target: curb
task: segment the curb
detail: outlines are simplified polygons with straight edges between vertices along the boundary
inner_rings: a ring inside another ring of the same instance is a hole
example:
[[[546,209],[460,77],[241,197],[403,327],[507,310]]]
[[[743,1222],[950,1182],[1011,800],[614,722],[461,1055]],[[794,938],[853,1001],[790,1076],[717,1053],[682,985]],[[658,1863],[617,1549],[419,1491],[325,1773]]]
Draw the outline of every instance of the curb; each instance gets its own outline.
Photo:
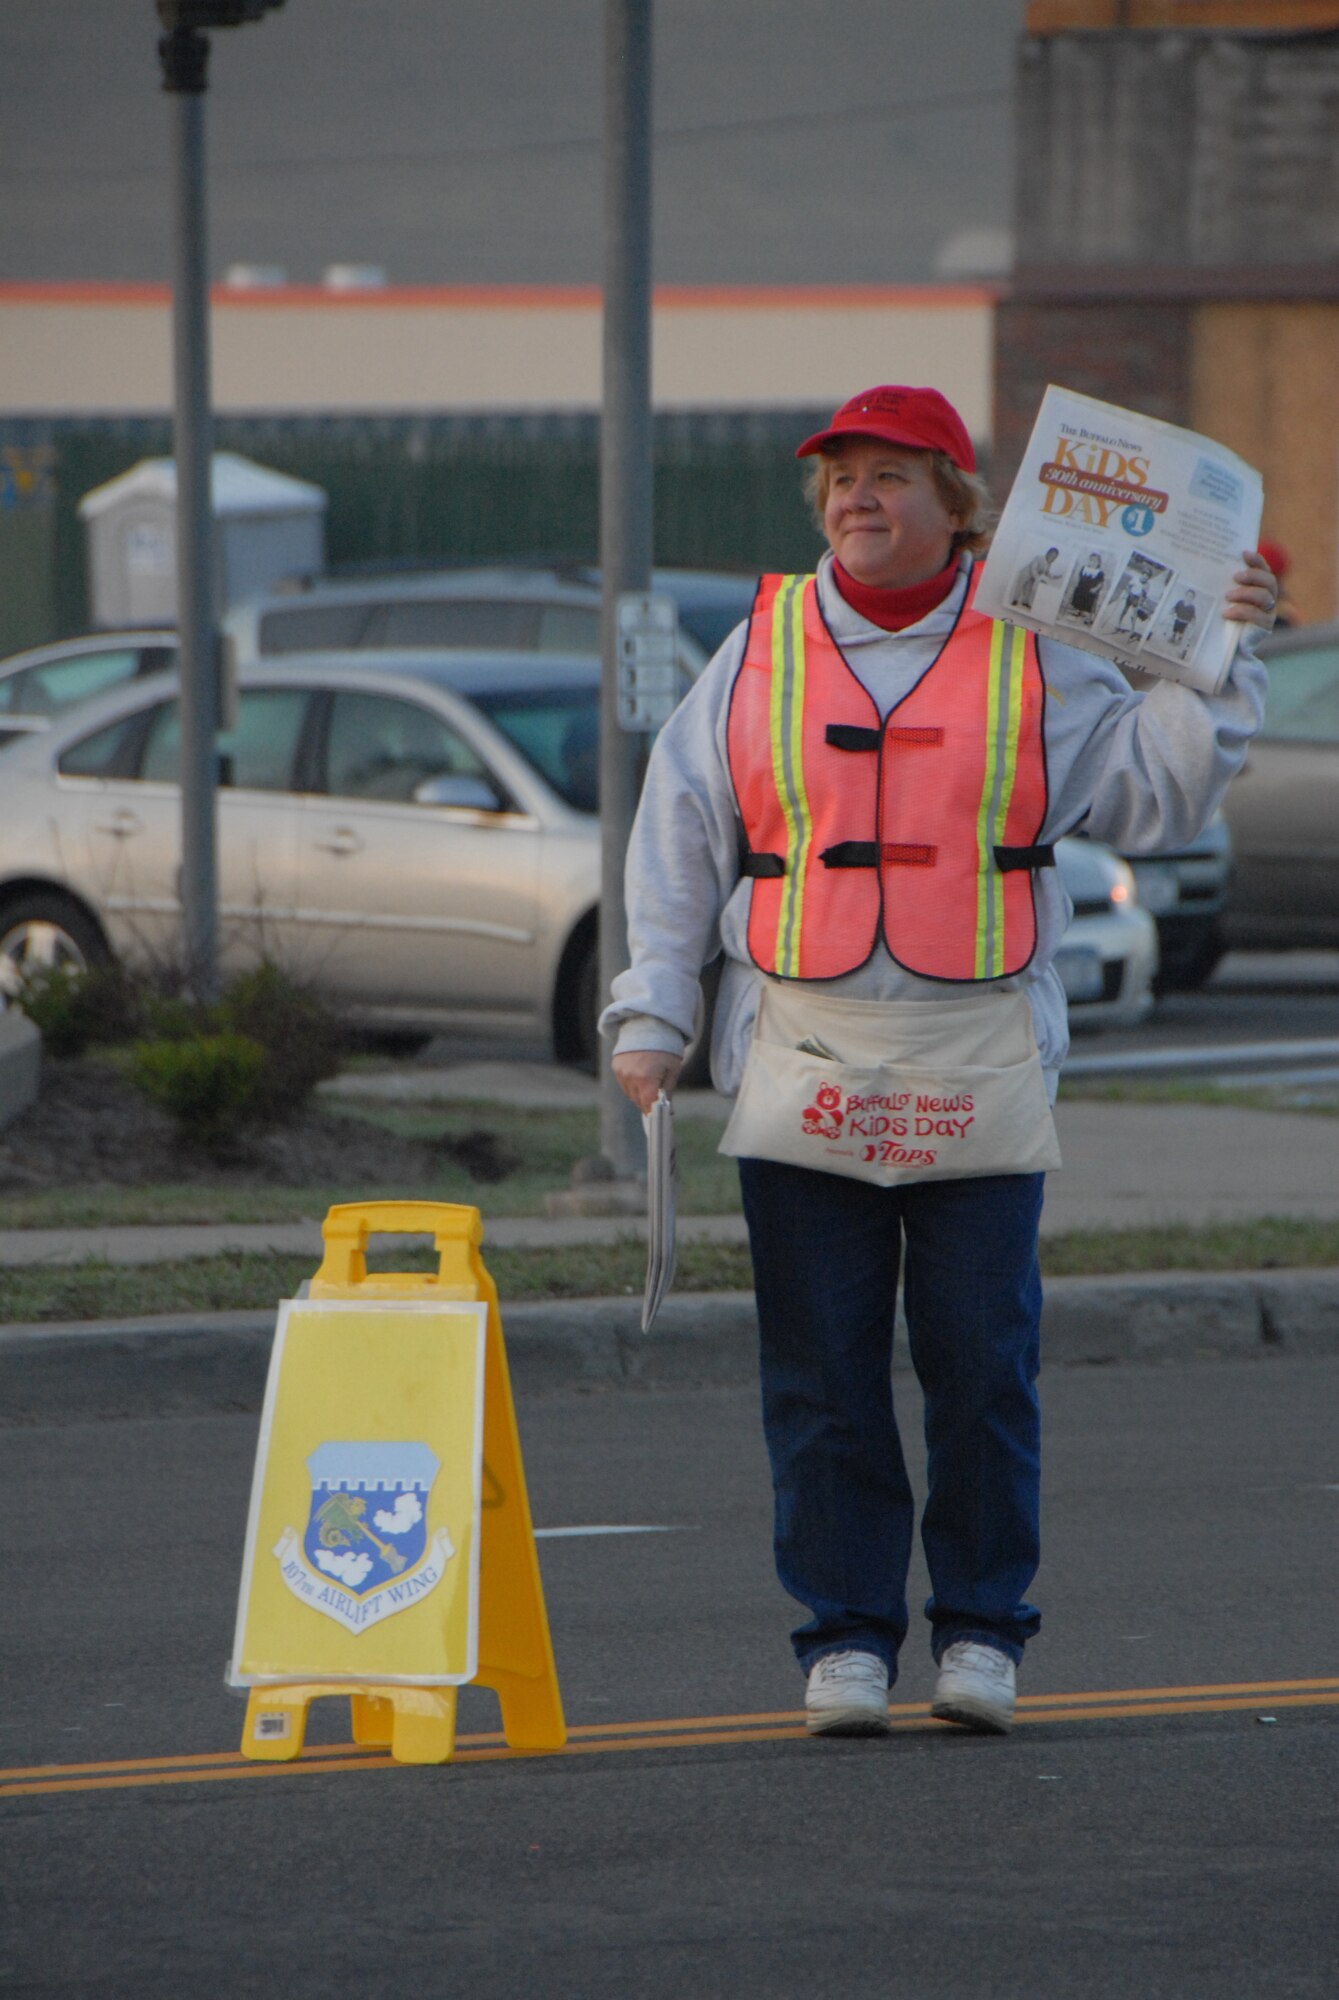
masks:
[[[0,1425],[260,1410],[274,1326],[272,1311],[0,1327]],[[1180,1362],[1229,1357],[1339,1354],[1339,1270],[1311,1270],[1054,1279],[1047,1285],[1041,1348],[1047,1365]],[[735,1385],[756,1381],[756,1317],[752,1293],[685,1294],[666,1300],[650,1337],[640,1333],[640,1300],[628,1297],[516,1304],[503,1311],[512,1382],[518,1392]],[[901,1313],[894,1369],[910,1367]]]

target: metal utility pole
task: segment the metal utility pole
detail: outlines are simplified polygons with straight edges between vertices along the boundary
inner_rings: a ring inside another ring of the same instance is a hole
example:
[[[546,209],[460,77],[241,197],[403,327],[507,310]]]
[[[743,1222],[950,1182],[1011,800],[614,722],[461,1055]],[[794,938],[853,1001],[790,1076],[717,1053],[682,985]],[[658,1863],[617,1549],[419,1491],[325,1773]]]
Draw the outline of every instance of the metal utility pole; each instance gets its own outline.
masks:
[[[212,429],[209,383],[209,335],[204,148],[204,96],[207,86],[208,38],[192,26],[174,26],[159,41],[164,88],[174,99],[174,255],[173,314],[177,601],[180,682],[182,854],[180,886],[186,978],[198,999],[214,1000],[218,989],[216,818],[217,748],[220,708],[217,631],[213,604]]]
[[[603,857],[600,926],[600,983],[603,996],[629,960],[623,866],[636,803],[638,763],[645,737],[620,726],[618,713],[619,599],[649,589],[653,547],[653,471],[650,381],[651,0],[605,0],[605,243],[603,313],[603,404],[601,442],[600,552],[603,590],[600,785]],[[606,1043],[601,1050],[601,1151],[620,1181],[644,1175],[646,1158],[639,1113],[617,1086]]]
[[[205,30],[242,25],[283,4],[283,0],[156,0],[163,32],[158,45],[164,91],[174,100],[174,255],[173,259],[174,443],[177,495],[177,593],[181,727],[182,858],[180,884],[186,979],[202,1001],[217,997],[218,974],[216,795],[221,704],[219,638],[213,597],[212,420],[210,402],[209,313],[204,142],[204,102],[210,45]]]

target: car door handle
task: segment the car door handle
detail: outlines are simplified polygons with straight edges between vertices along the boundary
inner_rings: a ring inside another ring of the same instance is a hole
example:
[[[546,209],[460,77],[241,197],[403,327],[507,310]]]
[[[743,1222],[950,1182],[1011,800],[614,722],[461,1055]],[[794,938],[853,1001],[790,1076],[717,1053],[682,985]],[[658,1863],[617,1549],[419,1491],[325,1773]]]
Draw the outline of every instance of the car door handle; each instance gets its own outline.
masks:
[[[121,838],[127,837],[143,830],[143,822],[133,810],[124,807],[114,810],[109,818],[95,821],[95,831]]]
[[[365,843],[352,828],[342,827],[334,829],[328,838],[317,840],[315,844],[318,848],[336,855],[349,855],[362,851]]]

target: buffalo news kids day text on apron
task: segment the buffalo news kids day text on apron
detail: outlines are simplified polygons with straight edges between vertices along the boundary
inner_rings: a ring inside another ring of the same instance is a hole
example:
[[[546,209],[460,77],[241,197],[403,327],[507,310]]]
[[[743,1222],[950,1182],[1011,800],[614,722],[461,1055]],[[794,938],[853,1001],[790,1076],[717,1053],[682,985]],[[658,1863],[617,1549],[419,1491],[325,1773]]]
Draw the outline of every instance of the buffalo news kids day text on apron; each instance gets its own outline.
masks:
[[[1060,1166],[1060,1156],[1026,994],[995,991],[939,1000],[875,1002],[839,999],[769,982],[763,987],[739,1096],[719,1149],[727,1155],[762,1158],[889,1186],[907,1182],[1045,1171]]]

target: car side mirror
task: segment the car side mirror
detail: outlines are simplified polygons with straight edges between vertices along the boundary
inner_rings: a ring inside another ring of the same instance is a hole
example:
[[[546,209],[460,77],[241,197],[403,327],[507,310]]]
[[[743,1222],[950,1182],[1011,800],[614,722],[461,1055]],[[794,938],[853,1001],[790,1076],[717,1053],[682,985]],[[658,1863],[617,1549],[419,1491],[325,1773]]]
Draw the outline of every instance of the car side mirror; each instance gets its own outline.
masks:
[[[475,775],[440,774],[424,780],[413,789],[413,802],[432,806],[461,808],[495,813],[504,810],[504,802],[494,785],[488,779]]]

